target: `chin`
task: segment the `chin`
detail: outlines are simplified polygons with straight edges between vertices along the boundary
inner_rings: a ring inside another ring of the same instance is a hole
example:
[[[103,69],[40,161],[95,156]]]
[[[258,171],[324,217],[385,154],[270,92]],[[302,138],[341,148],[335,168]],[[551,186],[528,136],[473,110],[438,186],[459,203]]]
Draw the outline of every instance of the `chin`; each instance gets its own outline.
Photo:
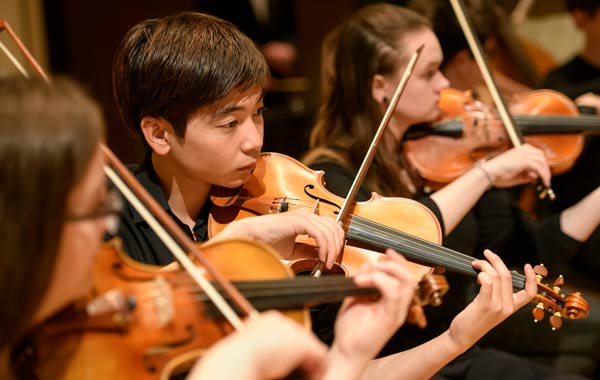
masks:
[[[229,181],[223,184],[219,185],[220,186],[227,188],[234,189],[242,186],[248,181],[249,177],[249,176],[242,179],[240,179]]]
[[[436,104],[436,108],[430,114],[428,118],[426,118],[425,122],[432,122],[438,120],[441,115],[439,108],[438,109]]]

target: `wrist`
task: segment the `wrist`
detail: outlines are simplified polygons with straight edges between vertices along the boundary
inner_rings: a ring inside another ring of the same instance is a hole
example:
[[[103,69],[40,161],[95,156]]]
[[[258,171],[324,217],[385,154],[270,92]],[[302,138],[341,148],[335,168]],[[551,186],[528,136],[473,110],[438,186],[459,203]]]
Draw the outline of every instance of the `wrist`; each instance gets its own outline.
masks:
[[[446,353],[453,357],[456,357],[464,352],[476,342],[476,340],[466,342],[464,339],[461,339],[452,332],[452,329],[447,329],[440,337],[443,343],[440,346],[446,347]]]
[[[351,355],[343,350],[334,341],[334,343],[328,352],[327,364],[328,363],[325,375],[323,378],[324,380],[341,378],[350,380],[355,379],[360,379],[372,357],[364,354],[355,355]]]
[[[484,159],[479,159],[475,164],[475,168],[479,170],[483,173],[488,184],[486,189],[489,190],[494,186],[494,178],[490,172],[487,166],[487,161]]]

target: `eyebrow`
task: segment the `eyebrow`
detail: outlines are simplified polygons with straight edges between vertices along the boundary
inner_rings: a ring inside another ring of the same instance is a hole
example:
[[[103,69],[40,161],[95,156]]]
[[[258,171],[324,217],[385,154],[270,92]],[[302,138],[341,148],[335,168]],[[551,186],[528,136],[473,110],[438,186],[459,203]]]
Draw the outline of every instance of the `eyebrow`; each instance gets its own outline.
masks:
[[[232,112],[238,111],[243,109],[244,108],[238,105],[224,105],[226,106],[220,108],[214,113],[213,118],[214,119],[221,117],[228,114]],[[256,104],[258,104],[264,100],[265,92],[265,90],[263,90],[260,97],[257,102]]]

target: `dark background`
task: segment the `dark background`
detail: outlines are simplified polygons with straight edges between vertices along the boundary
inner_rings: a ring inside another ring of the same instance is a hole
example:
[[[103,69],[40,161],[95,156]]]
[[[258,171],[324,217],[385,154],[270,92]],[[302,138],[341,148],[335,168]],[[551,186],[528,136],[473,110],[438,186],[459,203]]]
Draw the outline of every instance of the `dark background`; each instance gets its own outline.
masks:
[[[234,22],[251,37],[258,39],[263,38],[246,23],[247,1],[230,0],[108,0],[93,2],[74,0],[44,0],[44,11],[47,28],[50,72],[70,75],[84,84],[102,105],[108,127],[108,144],[125,163],[138,162],[143,154],[141,145],[123,124],[112,98],[111,66],[114,54],[125,33],[135,24],[145,19],[164,16],[185,10],[213,10],[220,16]],[[309,84],[301,91],[268,95],[265,102],[269,110],[265,115],[265,143],[263,151],[277,151],[298,158],[306,147],[308,130],[312,122],[317,94],[320,46],[325,34],[360,6],[375,1],[363,0],[280,0],[284,5],[284,15],[275,23],[286,27],[285,33],[293,40],[299,53],[296,74]],[[561,9],[561,1],[537,1],[530,14],[537,14]],[[512,8],[516,1],[505,0],[507,8]],[[295,104],[296,111],[290,112],[290,104]],[[403,6],[404,1],[393,1]]]

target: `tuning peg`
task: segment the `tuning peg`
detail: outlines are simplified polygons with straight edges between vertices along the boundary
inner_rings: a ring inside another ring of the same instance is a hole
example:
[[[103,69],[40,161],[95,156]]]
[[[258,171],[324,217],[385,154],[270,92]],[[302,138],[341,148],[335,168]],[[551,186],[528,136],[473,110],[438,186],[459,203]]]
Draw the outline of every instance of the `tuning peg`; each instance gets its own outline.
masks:
[[[536,323],[544,318],[544,306],[542,302],[540,302],[533,308],[532,313],[534,320],[535,324]]]
[[[561,290],[561,288],[564,284],[564,279],[562,275],[559,275],[553,284],[553,290],[558,294],[560,294]]]
[[[553,332],[554,331],[560,329],[562,325],[562,321],[561,314],[558,312],[556,312],[550,317],[549,322],[552,327]]]
[[[435,291],[431,296],[431,301],[430,301],[432,306],[440,306],[442,303],[442,296],[439,291]]]
[[[541,278],[545,277],[548,275],[548,271],[546,267],[542,264],[539,264],[534,267],[534,273],[535,271],[536,275],[541,276]]]

